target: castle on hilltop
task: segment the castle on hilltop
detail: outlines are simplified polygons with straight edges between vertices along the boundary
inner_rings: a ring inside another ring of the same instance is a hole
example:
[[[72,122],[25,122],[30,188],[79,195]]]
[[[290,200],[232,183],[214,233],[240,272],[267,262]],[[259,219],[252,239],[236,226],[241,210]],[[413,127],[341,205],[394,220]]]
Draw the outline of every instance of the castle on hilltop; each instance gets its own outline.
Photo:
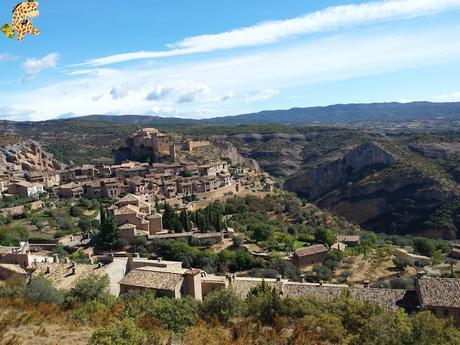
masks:
[[[169,156],[172,160],[176,160],[176,152],[180,150],[190,152],[200,147],[210,146],[210,141],[196,141],[192,140],[174,141],[167,134],[159,132],[156,128],[142,128],[133,133],[126,141],[126,146],[113,151],[113,158],[116,164],[121,164],[122,162],[127,160],[144,162],[147,161],[154,162],[159,159],[157,158]]]

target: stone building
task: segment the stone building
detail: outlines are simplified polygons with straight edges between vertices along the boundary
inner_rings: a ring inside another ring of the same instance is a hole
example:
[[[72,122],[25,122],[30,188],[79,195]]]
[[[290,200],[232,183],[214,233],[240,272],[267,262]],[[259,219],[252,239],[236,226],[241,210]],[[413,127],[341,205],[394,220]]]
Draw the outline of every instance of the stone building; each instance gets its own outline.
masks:
[[[307,266],[319,263],[323,263],[325,260],[329,251],[329,250],[325,245],[321,244],[312,245],[307,247],[300,248],[294,251],[293,256],[293,262],[296,266],[301,267]]]
[[[155,292],[157,297],[165,296],[178,299],[186,296],[190,296],[198,300],[202,300],[201,279],[201,271],[196,269],[189,269],[145,266],[133,269],[119,282],[121,293],[125,293],[130,291],[143,290],[150,290]]]
[[[21,180],[20,181],[16,181],[8,185],[8,193],[22,196],[32,198],[38,197],[40,194],[44,192],[44,189],[42,184],[33,184],[27,181]]]
[[[456,326],[460,328],[460,279],[427,277],[423,277],[417,280],[416,289],[418,296],[420,308],[423,310],[429,310],[438,317],[443,318],[452,318]]]

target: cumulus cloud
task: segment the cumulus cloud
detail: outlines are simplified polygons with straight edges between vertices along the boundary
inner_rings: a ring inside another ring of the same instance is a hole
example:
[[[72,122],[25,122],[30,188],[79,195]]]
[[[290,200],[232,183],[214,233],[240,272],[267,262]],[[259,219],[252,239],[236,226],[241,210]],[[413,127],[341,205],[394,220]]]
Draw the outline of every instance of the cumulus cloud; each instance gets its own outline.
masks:
[[[206,84],[200,83],[196,83],[188,81],[179,81],[166,85],[157,85],[150,91],[146,97],[146,100],[151,101],[160,101],[169,99],[175,99],[177,103],[190,103],[194,102],[197,97],[206,93],[209,92],[209,88]]]
[[[409,17],[415,17],[460,8],[460,0],[386,0],[363,3],[336,6],[291,19],[266,22],[254,25],[216,34],[207,34],[190,37],[169,45],[170,50],[158,51],[142,51],[119,54],[89,60],[81,65],[90,65],[97,66],[142,59],[164,58],[168,57],[244,47],[264,45],[278,42],[286,38],[296,36],[339,29],[340,28],[392,20],[398,20]]]
[[[162,100],[168,97],[174,92],[174,88],[169,86],[164,86],[156,85],[153,90],[147,95],[146,100],[151,101],[157,101]]]
[[[51,53],[41,58],[30,58],[25,61],[22,65],[22,67],[25,73],[25,79],[34,79],[38,74],[47,69],[55,68],[57,64],[59,57],[59,53]]]
[[[111,95],[113,99],[119,99],[123,98],[127,96],[130,90],[129,86],[126,84],[119,84],[121,85],[117,85],[113,86],[110,92]]]

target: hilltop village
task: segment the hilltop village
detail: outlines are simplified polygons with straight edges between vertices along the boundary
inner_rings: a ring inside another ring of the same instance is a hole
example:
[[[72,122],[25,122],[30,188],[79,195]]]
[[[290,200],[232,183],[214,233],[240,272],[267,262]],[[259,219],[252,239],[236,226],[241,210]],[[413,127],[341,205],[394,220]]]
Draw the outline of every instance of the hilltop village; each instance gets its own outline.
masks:
[[[202,301],[217,291],[230,289],[241,299],[247,298],[260,286],[268,286],[282,298],[298,298],[310,296],[326,301],[337,299],[345,292],[357,300],[378,305],[389,311],[404,310],[411,313],[428,310],[438,317],[450,319],[460,327],[460,280],[456,277],[460,246],[454,243],[426,243],[418,239],[381,238],[299,199],[281,189],[277,181],[241,157],[229,156],[209,141],[185,140],[162,133],[153,128],[139,129],[126,140],[126,147],[113,151],[114,165],[101,164],[65,167],[42,155],[37,159],[19,164],[10,162],[0,178],[2,227],[0,253],[0,281],[22,281],[30,284],[36,279],[45,279],[57,290],[69,291],[83,280],[107,277],[110,294],[116,297],[139,292],[153,292],[155,296],[176,299],[190,298]],[[432,252],[419,249],[432,246]]]

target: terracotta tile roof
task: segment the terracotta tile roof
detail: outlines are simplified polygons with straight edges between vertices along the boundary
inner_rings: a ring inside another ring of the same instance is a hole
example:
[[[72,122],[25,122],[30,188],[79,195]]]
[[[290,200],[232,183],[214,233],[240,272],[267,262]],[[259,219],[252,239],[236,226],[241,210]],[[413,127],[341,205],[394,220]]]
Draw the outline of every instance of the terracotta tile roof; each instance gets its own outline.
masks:
[[[460,279],[450,278],[445,278],[425,277],[418,280],[418,291],[421,301],[422,307],[441,307],[460,308]]]
[[[99,276],[106,274],[107,269],[110,265],[99,268],[97,264],[77,264],[75,268],[75,274],[72,274],[72,264],[66,263],[37,263],[35,266],[35,270],[32,274],[32,276],[44,275],[44,277],[51,281],[52,284],[57,288],[65,290],[69,290],[80,280],[94,275]],[[50,267],[52,273],[45,274],[48,266]]]
[[[127,205],[119,209],[115,209],[114,212],[115,215],[130,214],[138,214],[139,212],[139,208],[135,206],[131,205]]]
[[[140,200],[141,199],[137,196],[133,194],[127,194],[127,195],[120,199],[115,203],[117,205],[121,203],[132,202],[139,202]]]
[[[312,245],[310,246],[297,249],[294,253],[295,255],[300,257],[312,255],[320,253],[328,252],[328,248],[325,245],[321,244],[315,244],[317,245]]]
[[[123,230],[125,230],[136,229],[136,225],[130,224],[131,223],[126,223],[118,227],[118,229]]]
[[[182,285],[186,269],[177,269],[153,267],[142,267],[131,270],[118,284],[123,285],[159,290],[170,291],[175,291],[178,286]]]

